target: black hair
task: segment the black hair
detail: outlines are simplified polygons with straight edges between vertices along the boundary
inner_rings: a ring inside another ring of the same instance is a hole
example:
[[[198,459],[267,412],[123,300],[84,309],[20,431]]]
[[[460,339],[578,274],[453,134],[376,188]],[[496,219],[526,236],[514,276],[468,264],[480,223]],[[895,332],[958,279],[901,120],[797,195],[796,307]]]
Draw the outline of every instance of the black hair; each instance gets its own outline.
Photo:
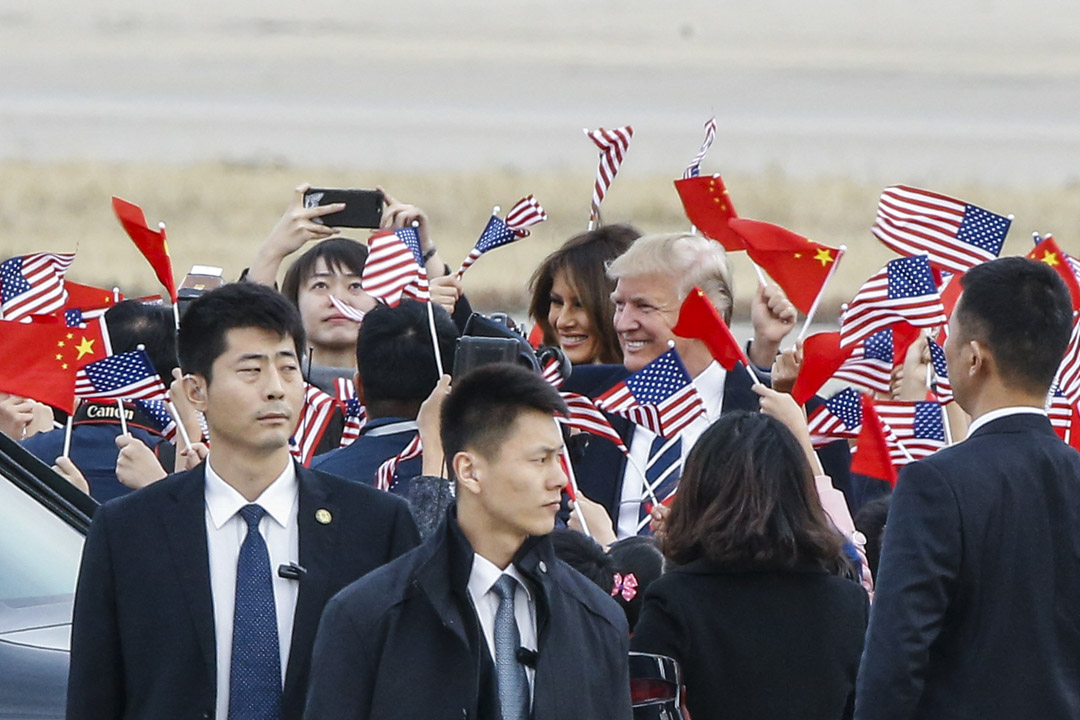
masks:
[[[1052,383],[1069,342],[1072,322],[1072,302],[1067,286],[1054,270],[1044,263],[1021,257],[1006,257],[978,265],[963,275],[960,280],[963,291],[955,312],[960,335],[956,340],[963,342],[975,340],[988,347],[997,365],[1000,378],[1007,386],[1016,387],[1028,392],[1046,393]]]
[[[144,304],[134,300],[125,300],[108,309],[104,316],[111,348],[114,353],[132,352],[142,345],[150,360],[166,387],[173,381],[172,370],[178,366],[177,355],[177,339],[174,319],[171,310],[161,305]]]
[[[439,379],[428,322],[427,304],[404,299],[397,307],[379,305],[365,316],[359,330],[356,352],[357,366],[366,403],[388,400],[423,400],[431,394]],[[436,304],[432,305],[443,368],[451,368],[458,329],[444,308]]]
[[[539,376],[517,365],[506,363],[494,363],[478,367],[460,378],[455,378],[453,386],[441,409],[440,433],[445,456],[449,461],[459,452],[469,448],[486,457],[496,456],[499,447],[511,431],[517,418],[523,411],[533,410],[553,415],[566,413],[566,405],[555,389]]]
[[[891,494],[870,500],[858,510],[853,519],[856,527],[866,538],[865,551],[868,565],[873,577],[876,577],[887,518],[891,502]]]
[[[357,275],[362,275],[368,253],[368,246],[350,238],[336,237],[319,242],[296,259],[286,272],[281,285],[281,292],[294,306],[298,304],[299,287],[313,275],[318,260],[323,259],[327,267],[332,270],[347,270]]]
[[[549,534],[556,556],[596,585],[606,593],[611,593],[614,569],[612,561],[602,546],[593,539],[579,532],[564,528],[558,528]]]
[[[613,543],[608,551],[615,572],[619,574],[621,585],[614,588],[613,596],[626,615],[632,633],[639,616],[645,592],[650,584],[662,575],[664,568],[664,557],[656,538],[641,536],[631,536]]]
[[[303,328],[298,310],[279,293],[268,287],[253,283],[240,282],[225,285],[202,295],[193,302],[184,316],[178,334],[178,348],[181,367],[185,373],[201,375],[210,382],[213,362],[226,351],[226,331],[239,328],[259,328],[293,340],[299,362],[302,357],[305,340]]]

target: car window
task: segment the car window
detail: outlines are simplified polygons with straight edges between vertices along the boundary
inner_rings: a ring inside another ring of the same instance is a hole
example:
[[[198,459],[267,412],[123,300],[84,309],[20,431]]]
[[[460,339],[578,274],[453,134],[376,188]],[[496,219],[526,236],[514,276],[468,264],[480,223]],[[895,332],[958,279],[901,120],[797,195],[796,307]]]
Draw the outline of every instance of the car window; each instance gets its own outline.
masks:
[[[0,478],[0,602],[13,606],[38,603],[46,599],[74,593],[84,539],[83,535],[6,479]]]

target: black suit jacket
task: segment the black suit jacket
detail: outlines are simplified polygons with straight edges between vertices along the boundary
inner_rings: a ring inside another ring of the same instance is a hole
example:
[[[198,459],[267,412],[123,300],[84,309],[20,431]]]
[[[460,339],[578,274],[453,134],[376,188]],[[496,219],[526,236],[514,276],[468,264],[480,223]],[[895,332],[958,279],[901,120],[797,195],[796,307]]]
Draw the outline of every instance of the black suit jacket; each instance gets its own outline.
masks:
[[[315,646],[306,718],[310,720],[359,720],[393,718],[468,718],[472,720],[497,720],[501,717],[494,664],[466,589],[473,561],[473,550],[451,511],[438,530],[417,549],[346,588],[328,603]],[[512,562],[532,585],[536,604],[537,644],[532,720],[629,720],[631,714],[628,669],[629,636],[625,615],[608,595],[556,557],[548,537],[528,538]]]
[[[774,720],[814,718],[837,720],[851,715],[856,678],[869,612],[868,596],[859,584],[809,564],[781,570],[722,568],[701,559],[672,569],[648,587],[630,648],[676,658],[682,670],[688,708],[694,720],[730,718]]]
[[[585,445],[574,453],[574,470],[579,487],[585,496],[603,505],[613,520],[618,516],[627,457],[610,441],[597,437],[589,436],[584,439]],[[623,365],[576,366],[559,390],[566,392],[572,392],[595,398],[630,374]],[[723,411],[739,410],[754,411],[758,409],[758,396],[752,391],[749,377],[741,365],[726,374],[723,395]],[[624,418],[606,413],[608,420],[627,446],[631,446],[635,425]],[[763,383],[769,384],[768,375],[759,375]]]
[[[216,693],[216,650],[205,519],[204,464],[99,507],[94,517],[84,551],[75,603],[68,691],[67,719],[145,718],[155,720],[214,717]],[[330,597],[347,584],[415,547],[420,540],[406,502],[390,494],[298,466],[299,500],[299,563],[306,571],[300,582],[283,694],[283,718],[298,718],[302,715],[314,636],[323,608]],[[329,510],[330,523],[317,522],[316,510]]]
[[[939,718],[1037,718],[1044,720],[1080,717],[1080,454],[1060,441],[1044,415],[1020,414],[997,419],[976,430],[968,440],[906,467],[901,473],[888,516],[866,649],[859,676],[856,717],[864,719]]]

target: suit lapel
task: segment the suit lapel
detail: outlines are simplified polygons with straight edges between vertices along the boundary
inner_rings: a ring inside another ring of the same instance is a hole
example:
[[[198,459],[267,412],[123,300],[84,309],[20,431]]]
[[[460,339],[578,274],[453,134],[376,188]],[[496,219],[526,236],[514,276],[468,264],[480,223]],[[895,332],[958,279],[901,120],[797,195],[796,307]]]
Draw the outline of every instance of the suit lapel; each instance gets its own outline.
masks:
[[[306,663],[299,660],[310,656],[321,613],[328,599],[331,575],[334,565],[333,552],[338,542],[338,508],[329,489],[319,475],[298,465],[299,494],[298,515],[299,565],[306,571],[300,581],[294,619],[289,661],[287,666],[285,686],[287,690],[299,680],[297,674]]]
[[[183,482],[178,483],[170,496],[175,505],[162,514],[162,521],[165,527],[171,555],[176,566],[178,579],[195,628],[196,634],[211,680],[216,679],[216,653],[213,610],[205,519],[204,463],[184,474]]]

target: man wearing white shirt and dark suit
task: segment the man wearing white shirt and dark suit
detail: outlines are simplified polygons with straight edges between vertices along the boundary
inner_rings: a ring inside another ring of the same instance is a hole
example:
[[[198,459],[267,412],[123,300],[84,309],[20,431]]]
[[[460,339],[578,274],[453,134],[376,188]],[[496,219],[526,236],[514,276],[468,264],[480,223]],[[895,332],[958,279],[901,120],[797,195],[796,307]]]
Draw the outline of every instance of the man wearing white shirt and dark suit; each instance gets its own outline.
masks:
[[[75,599],[67,718],[199,718],[221,720],[298,718],[302,713],[314,634],[325,603],[339,588],[416,546],[419,538],[406,502],[386,493],[297,466],[289,455],[289,441],[305,395],[299,360],[304,335],[297,312],[280,294],[259,285],[240,283],[209,292],[193,303],[183,319],[178,346],[187,399],[206,416],[211,450],[205,463],[99,507],[88,535]]]
[[[456,486],[457,502],[439,528],[419,548],[349,586],[329,602],[316,638],[306,718],[320,720],[445,717],[498,720],[629,719],[631,714],[628,669],[629,634],[625,616],[610,596],[556,557],[549,539],[567,480],[560,463],[564,439],[554,417],[566,409],[556,390],[538,376],[512,364],[485,365],[458,379],[442,404],[439,436]],[[440,441],[423,434],[426,458]]]
[[[1011,256],[974,267],[961,278],[963,292],[951,318],[945,352],[956,401],[973,419],[967,440],[903,468],[893,496],[885,530],[875,596],[857,685],[855,717],[860,719],[1015,718],[1080,718],[1080,455],[1057,438],[1043,408],[1070,335],[1073,313],[1068,290],[1056,273],[1042,263]]]

